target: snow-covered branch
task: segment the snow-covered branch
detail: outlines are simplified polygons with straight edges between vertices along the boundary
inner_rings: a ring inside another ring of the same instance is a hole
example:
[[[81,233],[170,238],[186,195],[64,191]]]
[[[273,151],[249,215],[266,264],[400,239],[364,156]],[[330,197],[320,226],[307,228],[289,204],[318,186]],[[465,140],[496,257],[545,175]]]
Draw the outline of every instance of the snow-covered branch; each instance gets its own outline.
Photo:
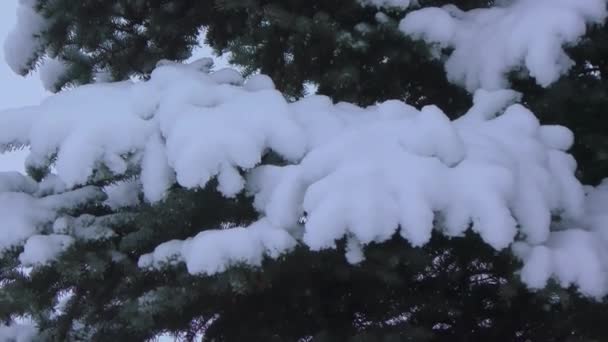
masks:
[[[136,203],[139,190],[149,202],[160,202],[174,184],[193,189],[206,187],[211,179],[217,179],[218,189],[227,199],[245,191],[254,196],[261,219],[250,226],[205,231],[187,241],[169,241],[139,259],[141,267],[159,267],[176,262],[186,262],[191,273],[213,274],[235,264],[259,265],[264,257],[277,257],[302,243],[313,250],[333,248],[338,239],[348,238],[348,260],[354,263],[363,261],[365,244],[385,241],[397,233],[414,246],[426,245],[434,229],[454,238],[471,228],[497,251],[514,245],[516,253],[525,263],[521,278],[532,287],[540,287],[552,276],[565,285],[576,283],[586,295],[599,296],[608,291],[604,251],[607,242],[601,230],[606,221],[596,195],[585,197],[584,189],[574,176],[576,161],[566,152],[573,142],[573,133],[562,126],[544,126],[524,107],[516,103],[520,95],[512,91],[476,91],[473,108],[458,120],[451,120],[435,105],[417,109],[399,101],[388,101],[365,109],[346,103],[333,104],[329,97],[313,96],[289,104],[263,74],[244,81],[236,71],[225,69],[208,75],[206,59],[187,65],[163,62],[152,74],[150,81],[89,85],[55,95],[38,106],[0,113],[0,144],[27,144],[32,150],[27,163],[38,166],[53,164],[65,195],[75,193],[70,189],[87,184],[101,167],[116,176],[138,169],[135,182],[127,183],[129,191],[105,190],[115,198],[108,203]],[[44,224],[59,228],[65,220],[47,197],[37,198],[38,185],[24,178],[0,194],[6,217],[20,224],[10,235],[2,234],[1,246],[8,247],[16,244],[37,245],[45,241],[54,243],[51,254],[60,253],[72,240],[60,237],[66,230],[57,229],[47,238],[40,237]],[[260,165],[263,156],[271,150],[288,162],[285,166]],[[45,261],[27,252],[21,258],[31,263]],[[95,192],[73,196],[72,200],[97,198]],[[558,227],[551,219],[558,215],[563,223]]]

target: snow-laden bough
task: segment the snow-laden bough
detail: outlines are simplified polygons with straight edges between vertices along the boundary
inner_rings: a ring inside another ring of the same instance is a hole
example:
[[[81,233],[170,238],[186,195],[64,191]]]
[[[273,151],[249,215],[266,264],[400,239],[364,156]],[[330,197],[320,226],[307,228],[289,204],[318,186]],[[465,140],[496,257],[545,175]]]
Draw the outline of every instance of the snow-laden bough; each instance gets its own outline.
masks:
[[[162,62],[147,81],[94,84],[62,92],[33,107],[0,112],[0,145],[7,147],[30,146],[29,166],[53,165],[56,174],[39,184],[25,177],[6,174],[0,177],[0,208],[13,224],[0,238],[0,248],[25,245],[21,260],[28,264],[47,263],[85,234],[77,226],[94,227],[100,238],[111,235],[95,218],[66,219],[55,201],[72,206],[86,200],[96,200],[115,208],[138,205],[139,195],[151,203],[162,201],[175,184],[188,189],[205,188],[214,180],[218,191],[228,198],[247,191],[252,197],[260,219],[249,226],[206,230],[186,240],[168,241],[138,259],[141,268],[167,267],[183,261],[191,274],[215,274],[237,264],[259,266],[265,258],[277,258],[302,244],[314,251],[335,248],[337,240],[348,238],[347,259],[354,263],[364,261],[366,244],[383,242],[398,234],[414,247],[428,244],[433,230],[454,238],[471,229],[496,250],[511,248],[523,262],[522,280],[533,288],[542,287],[550,277],[567,287],[573,283],[586,295],[600,297],[608,292],[606,225],[605,186],[587,190],[575,179],[576,161],[566,152],[573,143],[573,133],[565,127],[541,125],[530,111],[518,103],[519,94],[510,90],[476,91],[472,109],[454,121],[434,105],[418,109],[399,101],[389,101],[365,108],[346,103],[333,104],[328,97],[311,96],[289,104],[266,76],[258,75],[245,80],[234,71],[207,72],[208,59],[188,65]],[[129,173],[129,180],[104,188],[103,196],[86,187],[102,168],[117,177]],[[261,165],[262,157],[271,150],[287,161],[284,166]],[[51,243],[38,255],[28,247]],[[557,215],[561,218],[560,226],[551,220]]]

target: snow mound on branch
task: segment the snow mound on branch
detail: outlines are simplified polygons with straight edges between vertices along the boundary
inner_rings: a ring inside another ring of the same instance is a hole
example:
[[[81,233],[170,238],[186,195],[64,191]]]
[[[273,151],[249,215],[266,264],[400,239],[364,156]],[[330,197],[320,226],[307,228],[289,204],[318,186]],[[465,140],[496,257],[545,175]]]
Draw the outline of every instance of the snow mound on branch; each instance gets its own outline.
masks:
[[[145,182],[146,197],[157,201],[172,181],[173,175],[166,170],[165,164],[171,167],[179,184],[191,188],[203,186],[213,177],[218,176],[221,191],[231,197],[243,189],[243,180],[236,168],[251,169],[258,163],[267,148],[276,151],[289,160],[300,159],[304,152],[304,138],[293,121],[285,114],[289,107],[281,94],[274,90],[249,91],[229,84],[243,81],[235,77],[236,71],[221,70],[214,74],[197,73],[193,67],[177,64],[163,64],[153,72],[149,82],[134,83],[128,82],[87,85],[50,97],[39,106],[4,112],[0,121],[0,144],[8,148],[17,145],[29,145],[32,150],[27,162],[34,166],[45,166],[54,158],[58,176],[70,187],[85,184],[102,165],[115,175],[125,174],[132,165],[139,165],[144,154],[144,178],[158,182],[158,186]],[[148,169],[157,167],[166,171],[157,177]],[[165,146],[158,145],[160,135]]]
[[[411,12],[401,21],[400,28],[406,35],[446,48],[453,48],[445,64],[447,75],[450,81],[463,86],[471,92],[479,88],[494,89],[507,88],[508,84],[506,77],[508,72],[525,68],[531,77],[535,78],[538,84],[546,87],[555,81],[571,67],[573,62],[564,51],[564,46],[573,44],[585,34],[587,24],[598,24],[604,21],[607,13],[605,0],[516,0],[503,7],[497,6],[489,8],[463,11],[452,5],[425,8]]]
[[[24,251],[19,255],[19,259],[23,266],[28,266],[46,264],[55,259],[59,254],[67,249],[74,241],[72,237],[65,235],[60,235],[52,234],[50,235],[35,235],[30,237],[24,246]]]
[[[5,60],[11,69],[17,74],[24,75],[28,73],[30,69],[30,65],[39,59],[42,53],[42,46],[37,36],[45,29],[45,19],[33,9],[37,2],[36,0],[19,0],[19,4],[17,8],[17,23],[13,30],[8,34],[4,43],[4,52]]]
[[[251,266],[261,266],[263,259],[265,255],[275,258],[296,246],[296,240],[284,230],[274,227],[265,220],[261,220],[245,228],[241,227],[224,230],[209,230],[201,232],[193,238],[183,241],[175,240],[159,245],[152,254],[142,256],[139,261],[139,267],[159,267],[180,261],[185,262],[190,273],[195,274],[213,274],[225,271],[228,266],[243,264]]]
[[[60,89],[56,85],[67,70],[67,66],[64,62],[59,59],[55,58],[46,58],[42,63],[39,69],[39,73],[40,79],[45,90],[52,92],[56,92]]]
[[[228,199],[246,190],[254,197],[261,219],[247,227],[205,230],[191,239],[164,243],[138,260],[141,267],[163,267],[183,261],[192,274],[213,274],[239,264],[259,266],[266,257],[275,258],[301,244],[313,250],[334,248],[338,239],[348,239],[347,258],[351,263],[364,261],[366,244],[385,241],[398,233],[414,246],[426,245],[435,229],[449,236],[461,236],[468,228],[478,233],[486,243],[498,250],[510,247],[515,242],[534,248],[542,245],[555,252],[555,235],[562,231],[573,236],[569,242],[581,246],[593,241],[576,232],[588,213],[583,186],[574,177],[576,162],[565,152],[573,142],[572,132],[561,126],[541,126],[533,113],[516,103],[520,95],[509,90],[475,92],[473,107],[460,119],[452,121],[435,105],[418,109],[396,100],[365,108],[346,103],[333,104],[328,97],[314,96],[289,104],[264,76],[257,77],[249,86],[231,70],[208,74],[206,60],[188,65],[163,62],[146,82],[128,82],[88,85],[55,95],[36,107],[0,113],[0,145],[28,144],[32,150],[28,163],[39,165],[53,164],[58,174],[47,181],[66,191],[59,196],[74,194],[74,188],[97,180],[104,175],[130,181],[106,188],[107,204],[117,208],[136,204],[140,194],[149,202],[161,201],[176,183],[185,188],[202,188],[215,178],[218,190]],[[3,209],[24,229],[7,244],[5,236],[0,240],[5,245],[16,245],[40,233],[37,224],[50,221],[55,233],[80,238],[81,226],[92,227],[95,239],[113,234],[94,218],[77,218],[83,223],[55,218],[55,211],[44,204],[55,195],[39,198],[23,193],[6,192]],[[605,286],[587,287],[582,277],[569,277],[585,294],[606,293]],[[264,155],[273,151],[285,160],[285,166],[260,165]],[[553,278],[559,278],[552,269],[544,259],[532,262]],[[552,214],[573,224],[559,231],[552,222]],[[589,253],[582,258],[606,266],[600,254]],[[525,268],[521,276],[531,287],[543,281],[527,276]],[[558,260],[559,267],[572,268],[571,264]],[[517,252],[524,260],[529,256]]]
[[[583,189],[574,177],[574,160],[558,148],[568,148],[572,137],[569,131],[540,126],[533,114],[520,105],[511,105],[499,117],[491,118],[495,113],[479,113],[482,108],[499,109],[515,99],[515,94],[480,92],[475,98],[475,106],[462,118],[451,123],[437,107],[425,107],[420,112],[404,107],[403,115],[396,116],[395,103],[350,112],[350,119],[360,118],[362,122],[343,125],[327,135],[326,142],[311,150],[299,164],[285,167],[261,166],[252,172],[248,181],[251,191],[256,193],[256,207],[276,226],[294,230],[302,229],[303,242],[314,250],[335,247],[335,241],[345,236],[352,236],[362,244],[385,241],[398,232],[414,246],[427,244],[437,221],[445,234],[452,236],[462,235],[469,227],[478,232],[486,242],[496,249],[508,248],[518,233],[527,241],[537,243],[546,241],[550,232],[551,214],[561,212],[564,217],[578,219],[583,213]],[[345,114],[346,107],[328,105],[325,109],[315,108],[317,124],[326,128],[332,127],[332,119]],[[307,222],[299,228],[298,218],[305,213]]]
[[[39,189],[37,184],[28,177],[15,173],[0,173],[0,216],[3,220],[0,224],[0,255],[7,250],[23,243],[32,236],[37,234],[47,225],[53,222],[61,210],[74,207],[78,205],[101,197],[102,193],[94,188],[87,187],[64,193],[51,195],[39,198],[37,193]],[[13,184],[13,188],[2,185],[9,182]]]
[[[270,90],[275,89],[275,85],[271,78],[267,76],[262,74],[261,74],[251,76],[245,83],[243,87],[247,90],[251,91]]]
[[[104,191],[107,195],[107,199],[104,203],[108,206],[113,209],[119,209],[125,207],[137,206],[140,202],[139,197],[141,185],[139,182],[130,180],[116,183],[105,187]]]
[[[608,293],[608,229],[608,178],[599,187],[588,189],[585,202],[587,215],[581,222],[561,224],[552,232],[544,244],[534,245],[524,242],[518,242],[513,247],[515,254],[523,260],[524,266],[521,272],[522,280],[532,288],[536,289],[543,288],[551,277],[564,287],[577,285],[582,293],[599,299]]]

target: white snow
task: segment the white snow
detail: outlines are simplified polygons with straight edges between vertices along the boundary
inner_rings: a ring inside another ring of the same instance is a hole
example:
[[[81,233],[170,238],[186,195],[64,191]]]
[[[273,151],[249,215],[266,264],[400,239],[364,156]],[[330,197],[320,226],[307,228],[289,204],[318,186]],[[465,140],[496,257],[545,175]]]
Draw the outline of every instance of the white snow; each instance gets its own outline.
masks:
[[[244,79],[241,74],[237,71],[231,68],[223,68],[210,74],[211,79],[219,84],[229,84],[237,86],[243,85]]]
[[[45,19],[34,10],[36,0],[19,0],[19,5],[17,8],[17,24],[8,35],[4,44],[4,52],[5,60],[9,66],[15,73],[23,75],[27,73],[27,63],[38,60],[43,53],[41,44],[36,36],[45,29]]]
[[[507,90],[477,90],[472,108],[460,119],[452,121],[438,108],[430,105],[419,110],[400,101],[388,101],[365,109],[348,103],[333,104],[328,97],[314,96],[289,104],[264,75],[245,81],[234,71],[225,70],[210,74],[207,59],[189,65],[164,62],[153,72],[149,81],[95,84],[65,91],[34,107],[0,113],[0,145],[25,144],[31,147],[29,163],[41,165],[52,163],[57,173],[48,178],[45,192],[30,188],[28,179],[10,180],[7,191],[23,190],[33,194],[9,192],[0,193],[0,216],[14,221],[10,229],[0,225],[0,248],[40,241],[41,226],[53,226],[53,233],[80,239],[100,239],[113,234],[104,220],[87,215],[72,219],[58,214],[59,204],[66,209],[86,200],[101,201],[115,208],[137,204],[141,195],[149,202],[161,201],[175,183],[185,188],[204,188],[212,178],[218,180],[218,190],[227,198],[246,191],[253,196],[261,218],[248,227],[200,227],[201,233],[184,241],[169,241],[139,258],[140,267],[165,267],[183,261],[192,274],[214,274],[234,265],[260,266],[265,257],[276,258],[300,244],[314,250],[334,248],[337,240],[347,238],[347,260],[355,264],[364,260],[366,244],[385,241],[398,233],[414,246],[426,245],[434,229],[452,237],[462,235],[468,228],[478,233],[486,243],[498,250],[511,247],[525,263],[521,278],[531,287],[543,286],[550,276],[565,284],[576,284],[585,295],[598,296],[608,292],[604,271],[606,240],[588,237],[602,230],[588,221],[607,211],[587,203],[595,192],[585,195],[585,188],[575,179],[576,161],[566,152],[573,142],[573,134],[565,127],[540,125],[534,114],[518,103],[520,94]],[[74,188],[87,183],[102,166],[115,175],[142,170],[131,179],[100,190],[94,187]],[[271,150],[287,161],[285,166],[260,165],[263,155]],[[23,257],[24,261],[53,259],[64,245],[50,243],[45,257]],[[557,229],[551,215],[558,215],[566,225]],[[577,264],[558,256],[572,252]]]
[[[0,254],[9,249],[23,243],[30,237],[37,234],[47,225],[53,222],[60,211],[68,208],[72,208],[78,205],[92,200],[99,199],[104,195],[92,187],[86,187],[61,194],[51,195],[40,198],[26,192],[0,192],[0,216],[2,219],[0,226]],[[21,191],[34,190],[32,187]],[[21,179],[27,179],[24,175]]]
[[[260,266],[265,255],[275,258],[295,247],[297,241],[284,230],[273,227],[268,221],[261,220],[245,228],[240,227],[223,230],[209,230],[201,232],[193,238],[183,241],[175,240],[159,245],[151,255],[144,255],[139,262],[139,267],[159,267],[180,260],[185,262],[190,273],[195,274],[213,274],[224,271],[229,266],[241,264],[253,266]]]
[[[133,180],[128,180],[112,184],[104,188],[107,198],[104,203],[113,209],[117,209],[125,207],[135,206],[140,203],[139,195],[141,192],[141,185],[139,181]]]
[[[24,250],[18,257],[23,266],[43,265],[53,261],[59,254],[67,249],[74,241],[72,237],[65,235],[60,235],[53,234],[49,235],[35,235],[30,237],[24,245]]]
[[[0,226],[0,253],[23,242],[31,236],[37,233],[42,223],[53,219],[53,212],[41,205],[39,201],[31,196],[24,193],[5,192],[0,194],[0,217],[2,217],[2,223]]]
[[[244,89],[251,91],[271,90],[276,88],[275,87],[274,83],[271,78],[266,75],[260,74],[251,76],[244,84]]]
[[[0,172],[0,193],[9,192],[21,192],[29,194],[32,194],[38,191],[38,184],[32,179],[18,172],[13,172],[10,171],[6,172]]]
[[[51,173],[44,177],[40,183],[38,184],[38,188],[36,194],[39,196],[43,196],[64,193],[67,189],[65,183],[56,175]]]
[[[160,134],[153,134],[149,139],[145,147],[142,165],[141,179],[143,184],[143,190],[146,200],[153,203],[162,200],[170,186],[175,183],[175,173],[168,163],[166,149],[161,139]]]
[[[3,341],[26,342],[30,342],[35,340],[37,334],[37,330],[34,326],[25,324],[18,324],[4,325],[0,324],[0,340]]]
[[[407,35],[437,45],[442,48],[453,48],[444,64],[449,81],[463,86],[471,92],[479,88],[490,89],[508,88],[506,73],[523,69],[542,86],[547,86],[555,81],[572,66],[573,62],[564,51],[564,47],[575,43],[585,34],[587,25],[602,23],[606,17],[606,0],[515,0],[501,6],[463,11],[451,4],[440,8],[426,7],[407,14],[400,24],[400,29]]]
[[[537,289],[544,287],[550,278],[554,279],[560,284],[565,287],[572,285],[578,286],[581,293],[600,299],[608,293],[608,233],[608,178],[601,185],[595,188],[588,188],[585,201],[586,216],[578,222],[567,222],[559,224],[544,244],[537,245],[529,244],[525,242],[519,242],[513,245],[514,253],[522,259],[524,266],[521,272],[522,280],[532,288]]]
[[[411,2],[410,0],[359,0],[360,3],[365,6],[370,6],[383,7],[392,8],[390,7],[401,9],[405,9],[409,7]]]
[[[38,70],[40,79],[45,90],[52,92],[59,90],[56,86],[61,77],[65,74],[67,68],[66,64],[62,61],[56,58],[45,58]]]

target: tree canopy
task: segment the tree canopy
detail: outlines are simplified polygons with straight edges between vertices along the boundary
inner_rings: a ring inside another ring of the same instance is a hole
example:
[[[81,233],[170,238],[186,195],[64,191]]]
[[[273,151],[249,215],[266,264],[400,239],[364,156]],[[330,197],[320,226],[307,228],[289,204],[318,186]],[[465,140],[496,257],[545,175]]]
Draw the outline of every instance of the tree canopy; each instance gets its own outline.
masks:
[[[608,337],[604,299],[608,286],[605,228],[608,196],[608,121],[602,115],[608,104],[605,0],[424,1],[376,0],[305,1],[301,0],[115,0],[111,1],[21,0],[17,26],[5,45],[8,64],[19,74],[39,70],[43,83],[56,94],[37,106],[0,112],[0,143],[6,150],[28,146],[27,176],[6,172],[0,179],[0,285],[0,339],[64,341],[150,340],[162,334],[174,334],[185,340],[226,341],[600,341]],[[184,64],[201,42],[209,45],[238,69],[215,69],[208,57]]]

